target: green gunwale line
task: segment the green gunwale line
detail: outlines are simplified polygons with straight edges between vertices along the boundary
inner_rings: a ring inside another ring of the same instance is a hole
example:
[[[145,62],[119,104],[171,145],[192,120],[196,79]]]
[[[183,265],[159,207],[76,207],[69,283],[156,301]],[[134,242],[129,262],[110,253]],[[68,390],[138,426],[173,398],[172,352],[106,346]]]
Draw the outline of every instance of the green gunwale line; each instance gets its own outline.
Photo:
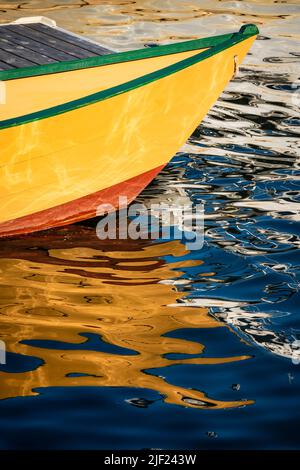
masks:
[[[197,39],[173,44],[122,52],[109,54],[102,56],[92,57],[85,59],[77,59],[42,65],[38,65],[11,70],[0,71],[0,80],[4,81],[9,80],[49,74],[65,72],[123,62],[138,60],[166,55],[209,47],[211,47],[232,37],[231,33],[211,38]]]
[[[0,121],[0,130],[32,122],[65,113],[118,95],[143,86],[177,72],[215,55],[253,36],[258,34],[258,28],[254,25],[244,25],[238,33],[226,35],[227,39],[216,45],[191,57],[178,62],[174,64],[150,73],[114,87],[86,96],[82,98],[36,112],[10,119]],[[171,47],[169,46],[158,46],[161,47]],[[214,39],[217,37],[208,39]]]
[[[242,27],[238,33],[233,33],[199,39],[166,45],[158,46],[154,48],[146,48],[130,51],[108,54],[104,56],[93,57],[85,59],[78,59],[69,61],[65,61],[58,63],[25,67],[13,70],[0,71],[0,81],[43,75],[82,69],[111,64],[149,58],[181,52],[216,46],[221,43],[231,38],[237,34],[241,34],[245,37],[258,34],[258,29],[255,25],[249,24]]]

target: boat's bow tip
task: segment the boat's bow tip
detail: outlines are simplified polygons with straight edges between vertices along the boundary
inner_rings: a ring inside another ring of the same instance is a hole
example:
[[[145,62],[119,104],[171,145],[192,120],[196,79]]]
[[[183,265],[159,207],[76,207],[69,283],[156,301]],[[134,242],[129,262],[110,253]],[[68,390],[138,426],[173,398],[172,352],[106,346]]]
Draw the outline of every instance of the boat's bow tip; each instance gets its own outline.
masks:
[[[251,36],[259,34],[259,32],[258,27],[254,24],[245,24],[240,28],[239,33],[245,36]]]

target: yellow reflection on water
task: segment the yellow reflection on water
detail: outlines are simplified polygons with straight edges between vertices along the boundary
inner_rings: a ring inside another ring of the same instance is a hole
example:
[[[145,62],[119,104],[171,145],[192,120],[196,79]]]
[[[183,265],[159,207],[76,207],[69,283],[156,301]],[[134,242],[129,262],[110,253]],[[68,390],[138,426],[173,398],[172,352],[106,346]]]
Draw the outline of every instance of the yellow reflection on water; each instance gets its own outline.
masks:
[[[22,239],[3,242],[0,254],[0,334],[10,352],[40,358],[45,362],[34,370],[16,373],[0,372],[0,398],[35,395],[38,387],[99,386],[148,388],[161,394],[167,403],[195,407],[213,406],[219,408],[234,407],[252,403],[248,401],[221,401],[206,397],[203,392],[184,388],[177,384],[170,384],[163,378],[144,371],[153,368],[161,368],[176,364],[218,364],[246,359],[246,356],[214,358],[202,357],[174,360],[163,357],[168,353],[200,354],[205,346],[188,340],[164,337],[165,333],[183,328],[210,328],[223,327],[220,323],[209,316],[206,308],[171,307],[182,295],[171,286],[160,282],[180,275],[179,267],[195,265],[200,261],[176,262],[176,257],[186,254],[184,246],[177,241],[158,244],[127,242],[110,244],[96,240],[93,229],[71,227],[58,231],[53,237],[38,234]],[[103,341],[126,349],[120,353],[75,348],[88,340],[79,334],[92,333],[102,336]],[[51,340],[72,343],[72,350],[52,349],[48,346],[21,344],[25,340]],[[173,254],[175,263],[167,264],[162,257]],[[73,373],[86,375],[68,376]]]

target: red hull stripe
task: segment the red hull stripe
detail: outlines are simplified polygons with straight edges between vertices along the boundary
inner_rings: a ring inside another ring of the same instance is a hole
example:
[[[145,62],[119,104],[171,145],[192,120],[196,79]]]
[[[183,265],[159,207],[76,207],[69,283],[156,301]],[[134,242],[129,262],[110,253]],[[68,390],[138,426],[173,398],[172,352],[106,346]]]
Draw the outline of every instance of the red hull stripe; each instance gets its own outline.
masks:
[[[89,218],[95,217],[98,206],[102,204],[110,204],[119,209],[119,196],[126,196],[129,203],[135,199],[138,194],[151,182],[164,166],[162,165],[138,176],[94,193],[64,204],[9,221],[0,223],[0,237],[2,237],[28,233],[65,225]]]

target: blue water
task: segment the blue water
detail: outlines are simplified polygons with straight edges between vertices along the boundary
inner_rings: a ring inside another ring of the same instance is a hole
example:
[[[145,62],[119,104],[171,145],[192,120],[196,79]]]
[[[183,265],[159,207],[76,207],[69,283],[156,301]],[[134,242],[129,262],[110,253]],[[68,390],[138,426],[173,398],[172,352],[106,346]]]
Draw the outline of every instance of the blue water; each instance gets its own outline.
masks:
[[[178,241],[126,241],[103,243],[95,237],[95,220],[62,229],[0,242],[0,334],[7,346],[6,365],[0,365],[0,449],[299,449],[300,335],[299,305],[300,243],[300,182],[299,151],[300,121],[296,82],[299,57],[294,39],[274,37],[265,30],[239,74],[183,148],[138,199],[145,204],[162,201],[205,203],[205,240],[203,248],[190,252]]]

